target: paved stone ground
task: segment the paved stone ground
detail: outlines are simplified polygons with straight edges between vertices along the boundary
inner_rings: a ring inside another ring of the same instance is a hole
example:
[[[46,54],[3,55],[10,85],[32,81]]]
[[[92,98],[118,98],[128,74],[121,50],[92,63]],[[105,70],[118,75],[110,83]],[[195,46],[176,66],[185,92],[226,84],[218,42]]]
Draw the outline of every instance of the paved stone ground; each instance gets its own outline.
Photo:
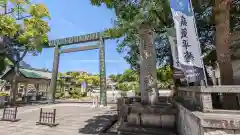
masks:
[[[0,121],[0,135],[87,135],[91,135],[98,134],[101,129],[110,122],[109,117],[116,112],[114,112],[109,108],[91,108],[91,104],[84,104],[64,103],[66,104],[43,105],[30,106],[20,107],[19,110],[18,116],[21,120],[18,122],[13,123],[9,122]],[[39,113],[41,107],[45,111],[55,109],[57,110],[56,122],[60,124],[56,127],[51,128],[47,126],[35,125],[39,118]],[[0,116],[2,116],[2,108],[0,111]]]

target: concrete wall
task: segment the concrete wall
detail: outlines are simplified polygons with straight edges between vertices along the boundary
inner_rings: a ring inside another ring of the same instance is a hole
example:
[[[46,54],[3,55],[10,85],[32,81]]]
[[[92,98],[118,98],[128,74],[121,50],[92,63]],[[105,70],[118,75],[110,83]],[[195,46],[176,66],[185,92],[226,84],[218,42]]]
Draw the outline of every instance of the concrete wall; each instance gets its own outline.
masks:
[[[213,113],[215,112],[210,113],[206,113],[195,111],[193,112],[189,110],[183,106],[179,103],[175,102],[175,105],[178,112],[176,120],[177,120],[177,130],[179,135],[240,135],[240,114],[232,114],[228,112],[229,113]]]
[[[201,133],[200,120],[196,117],[195,117],[193,113],[184,107],[180,104],[179,103],[175,103],[177,111],[178,112],[176,120],[177,120],[177,130],[179,134],[180,135],[204,135]]]

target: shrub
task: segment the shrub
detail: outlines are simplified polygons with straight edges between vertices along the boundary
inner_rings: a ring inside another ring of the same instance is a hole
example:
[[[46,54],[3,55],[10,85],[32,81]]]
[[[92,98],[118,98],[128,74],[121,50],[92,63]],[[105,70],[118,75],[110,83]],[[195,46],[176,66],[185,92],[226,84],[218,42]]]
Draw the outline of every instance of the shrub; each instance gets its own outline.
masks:
[[[59,93],[58,91],[55,95],[56,99],[60,99],[64,96],[64,92]]]
[[[70,93],[68,94],[72,96],[73,95],[80,95],[80,92],[76,90],[71,90],[67,92]]]
[[[81,97],[86,97],[87,96],[87,92],[83,92],[81,93],[80,94]]]
[[[87,96],[87,92],[81,92],[78,90],[72,90],[68,91],[68,96],[63,96],[65,95],[64,92],[60,93],[61,92],[57,92],[55,96],[56,96],[56,99],[61,99],[62,97],[66,98],[79,99],[81,97],[86,97]]]
[[[79,91],[75,90],[74,89],[74,94],[77,95],[81,95],[81,93]]]
[[[80,97],[80,95],[74,94],[70,97],[74,99],[79,99]]]
[[[0,96],[9,96],[9,94],[5,92],[0,92]]]

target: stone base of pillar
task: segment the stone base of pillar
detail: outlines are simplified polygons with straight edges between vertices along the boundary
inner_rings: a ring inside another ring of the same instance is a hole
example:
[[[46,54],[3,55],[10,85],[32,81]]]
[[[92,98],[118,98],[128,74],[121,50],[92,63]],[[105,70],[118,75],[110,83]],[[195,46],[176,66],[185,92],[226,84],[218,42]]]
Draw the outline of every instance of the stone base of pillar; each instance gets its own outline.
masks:
[[[119,111],[120,115],[119,119],[121,124],[120,123],[119,132],[122,133],[127,133],[148,134],[164,134],[168,135],[168,133],[172,133],[174,135],[174,132],[170,132],[170,130],[174,130],[175,128],[176,114],[177,112],[173,105],[169,103],[159,101],[156,105],[143,105],[139,102],[133,102],[129,104],[125,104],[121,107],[119,107]]]
[[[155,128],[148,127],[136,126],[129,126],[125,124],[126,125],[121,125],[120,129],[119,127],[118,135],[177,135],[173,129]]]
[[[128,125],[136,125],[148,127],[170,128],[174,128],[175,124],[175,118],[176,110],[170,105],[162,103],[162,104],[151,106],[142,106],[142,105],[138,103],[134,103],[134,104],[129,105],[129,113],[127,117],[127,121]]]

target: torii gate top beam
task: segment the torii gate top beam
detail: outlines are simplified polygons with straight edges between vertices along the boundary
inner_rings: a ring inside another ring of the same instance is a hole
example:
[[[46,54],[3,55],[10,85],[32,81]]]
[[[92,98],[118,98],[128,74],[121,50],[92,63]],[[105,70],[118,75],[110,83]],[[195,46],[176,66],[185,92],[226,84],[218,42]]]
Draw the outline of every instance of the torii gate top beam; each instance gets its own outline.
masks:
[[[70,37],[57,39],[54,40],[50,40],[48,43],[49,47],[60,46],[70,45],[75,44],[89,42],[95,41],[99,41],[102,35],[104,35],[103,38],[106,39],[110,39],[110,36],[107,36],[100,32],[96,32],[98,33],[92,33],[84,35]]]

